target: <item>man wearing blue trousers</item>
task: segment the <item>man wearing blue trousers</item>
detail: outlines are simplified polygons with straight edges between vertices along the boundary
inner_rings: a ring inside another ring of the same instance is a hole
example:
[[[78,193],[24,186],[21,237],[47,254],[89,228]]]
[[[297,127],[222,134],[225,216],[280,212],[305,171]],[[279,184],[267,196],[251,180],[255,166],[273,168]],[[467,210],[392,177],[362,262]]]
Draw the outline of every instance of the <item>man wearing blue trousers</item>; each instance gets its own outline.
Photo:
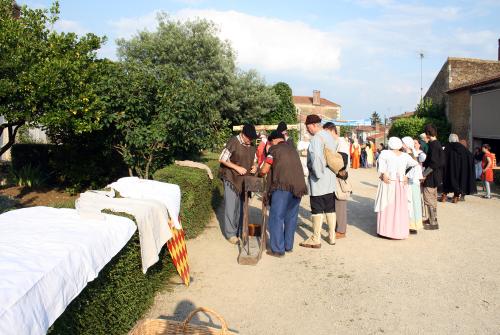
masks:
[[[307,188],[302,167],[299,156],[295,148],[286,142],[283,134],[277,131],[273,131],[270,135],[268,139],[272,144],[270,148],[264,164],[261,169],[260,175],[265,175],[269,173],[267,181],[270,203],[269,226],[271,251],[267,251],[269,255],[279,257],[284,256],[285,252],[291,252],[293,248],[295,231],[296,229],[301,197],[307,194]]]

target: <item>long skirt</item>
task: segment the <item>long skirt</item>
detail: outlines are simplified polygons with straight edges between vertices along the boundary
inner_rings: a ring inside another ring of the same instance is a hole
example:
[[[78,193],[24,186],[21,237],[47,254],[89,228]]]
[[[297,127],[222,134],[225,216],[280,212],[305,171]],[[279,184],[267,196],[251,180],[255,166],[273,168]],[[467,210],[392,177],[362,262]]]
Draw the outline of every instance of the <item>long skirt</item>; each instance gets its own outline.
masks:
[[[409,229],[416,230],[423,228],[422,209],[422,198],[420,186],[418,183],[413,183],[408,186],[408,197],[409,219]]]
[[[391,181],[390,184],[386,184],[382,181],[380,181],[377,195],[375,211],[378,212],[377,219],[377,232],[379,235],[394,239],[406,239],[409,234],[409,221],[408,198],[408,193],[407,186],[398,180],[396,181]]]
[[[353,169],[357,169],[360,168],[360,156],[358,152],[356,151],[355,151],[352,156],[352,167]]]

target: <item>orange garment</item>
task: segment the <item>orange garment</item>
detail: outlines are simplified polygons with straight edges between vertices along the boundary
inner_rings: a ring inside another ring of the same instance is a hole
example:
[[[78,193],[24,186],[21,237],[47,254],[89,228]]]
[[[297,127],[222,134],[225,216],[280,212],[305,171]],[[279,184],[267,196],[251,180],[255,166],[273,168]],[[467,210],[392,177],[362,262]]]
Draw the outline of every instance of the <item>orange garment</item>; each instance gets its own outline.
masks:
[[[360,168],[360,148],[359,143],[356,147],[354,144],[351,148],[352,166],[353,169],[357,169]]]
[[[493,174],[493,168],[494,156],[491,154],[493,153],[485,153],[483,156],[482,164],[482,168],[485,169],[488,164],[487,157],[490,158],[491,162],[491,164],[489,168],[484,172],[482,174],[481,178],[483,181],[492,182],[493,182],[494,179]]]

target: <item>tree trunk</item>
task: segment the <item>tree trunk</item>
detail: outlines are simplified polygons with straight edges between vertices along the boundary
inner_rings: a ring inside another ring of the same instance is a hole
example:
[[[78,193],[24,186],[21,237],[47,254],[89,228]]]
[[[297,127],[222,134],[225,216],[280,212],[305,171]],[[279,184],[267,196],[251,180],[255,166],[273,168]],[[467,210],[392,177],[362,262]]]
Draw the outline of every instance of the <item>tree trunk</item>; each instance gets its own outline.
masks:
[[[24,120],[21,121],[9,123],[5,123],[0,125],[0,136],[2,136],[5,129],[7,129],[8,133],[8,142],[0,148],[0,156],[2,155],[12,147],[15,143],[15,139],[18,131],[20,127],[21,126],[25,124]]]
[[[145,170],[145,174],[144,179],[149,179],[149,170],[153,160],[154,153],[152,152],[151,152],[148,158]]]

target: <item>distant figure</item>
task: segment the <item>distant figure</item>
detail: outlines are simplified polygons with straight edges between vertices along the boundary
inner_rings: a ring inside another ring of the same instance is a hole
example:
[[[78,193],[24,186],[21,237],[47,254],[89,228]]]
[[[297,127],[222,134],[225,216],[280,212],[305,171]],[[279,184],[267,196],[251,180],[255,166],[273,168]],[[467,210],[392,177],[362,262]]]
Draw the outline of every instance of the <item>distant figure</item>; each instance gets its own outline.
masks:
[[[475,194],[477,191],[475,181],[474,159],[472,154],[459,141],[458,135],[452,133],[449,136],[449,143],[445,145],[444,154],[445,152],[445,165],[443,171],[443,192],[441,196],[441,202],[447,202],[447,194],[453,192],[452,202],[457,203],[462,198],[464,201],[466,195]]]
[[[402,139],[405,152],[409,154],[418,164],[406,171],[406,176],[408,179],[408,184],[409,190],[408,194],[409,206],[409,226],[410,234],[416,234],[419,229],[423,228],[422,207],[422,197],[420,184],[423,179],[422,169],[421,165],[418,161],[418,152],[415,148],[415,143],[419,143],[408,136]]]
[[[295,148],[296,146],[293,139],[288,134],[286,122],[282,121],[278,124],[277,130],[278,132],[283,134],[286,142],[288,144]]]
[[[474,154],[475,166],[475,173],[476,181],[480,181],[481,180],[482,170],[482,161],[484,153],[480,147],[476,147],[475,150]]]
[[[366,152],[366,167],[368,168],[372,168],[374,163],[374,158],[373,149],[372,147],[374,146],[372,142],[370,140],[367,145],[365,150]]]
[[[419,165],[415,160],[406,153],[400,151],[403,145],[401,139],[392,136],[389,140],[389,150],[384,150],[380,155],[378,164],[379,182],[375,204],[375,211],[377,214],[377,233],[382,236],[394,239],[406,239],[409,234],[408,190],[406,172],[407,168]]]
[[[483,144],[482,148],[483,154],[484,152],[482,163],[482,174],[481,178],[483,182],[486,193],[482,198],[491,199],[491,194],[490,183],[494,181],[493,173],[493,169],[494,159],[493,154],[489,151],[491,151],[491,147],[487,144]]]
[[[443,180],[442,170],[445,163],[445,158],[441,143],[437,139],[437,130],[435,126],[431,124],[425,125],[425,133],[428,139],[428,150],[425,162],[423,164],[425,179],[423,183],[423,194],[424,204],[426,205],[429,218],[428,221],[424,222],[424,229],[429,230],[434,230],[439,229],[437,217],[437,189],[442,186]]]
[[[352,144],[351,148],[352,168],[354,169],[358,169],[360,168],[360,164],[361,148],[360,146],[357,138],[354,138],[353,144]]]
[[[419,135],[419,141],[421,148],[422,151],[426,154],[428,153],[429,147],[428,143],[429,141],[426,134],[424,133],[423,133]]]
[[[362,168],[366,168],[367,166],[367,149],[366,151],[367,146],[364,142],[362,145],[361,143],[361,152],[360,156],[361,166]]]

